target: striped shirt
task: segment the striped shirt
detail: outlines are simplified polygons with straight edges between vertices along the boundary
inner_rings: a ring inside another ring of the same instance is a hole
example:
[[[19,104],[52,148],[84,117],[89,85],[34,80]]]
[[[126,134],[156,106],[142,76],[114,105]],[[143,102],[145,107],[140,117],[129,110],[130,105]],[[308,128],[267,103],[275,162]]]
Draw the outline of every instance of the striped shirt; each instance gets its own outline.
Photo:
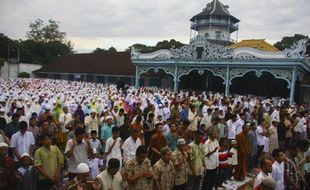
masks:
[[[219,168],[222,169],[220,168],[225,168],[230,167],[230,163],[228,158],[230,157],[228,153],[228,149],[226,149],[222,147],[219,150],[218,155],[219,153]]]

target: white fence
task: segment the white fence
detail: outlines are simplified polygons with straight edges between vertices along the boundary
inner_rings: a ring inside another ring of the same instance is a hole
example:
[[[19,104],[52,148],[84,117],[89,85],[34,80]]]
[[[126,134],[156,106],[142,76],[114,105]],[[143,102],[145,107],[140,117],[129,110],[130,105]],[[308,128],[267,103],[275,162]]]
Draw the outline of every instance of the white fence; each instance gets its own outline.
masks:
[[[41,68],[43,66],[36,64],[32,64],[24,63],[16,64],[12,63],[8,64],[6,61],[3,66],[0,68],[2,77],[6,77],[17,78],[18,74],[18,73],[22,72],[26,72],[30,74],[30,77],[34,77],[34,74],[32,72]]]

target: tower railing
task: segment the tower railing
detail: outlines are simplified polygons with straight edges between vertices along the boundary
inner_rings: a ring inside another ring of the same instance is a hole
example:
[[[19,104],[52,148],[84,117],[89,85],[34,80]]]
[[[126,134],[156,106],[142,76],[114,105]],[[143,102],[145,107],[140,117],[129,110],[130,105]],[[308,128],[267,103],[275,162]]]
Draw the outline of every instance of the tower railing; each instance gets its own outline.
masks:
[[[228,26],[236,30],[238,30],[238,26],[239,27],[237,23],[232,23],[227,20],[211,19],[207,19],[205,20],[198,20],[194,22],[191,23],[191,28],[195,29],[193,28],[200,26],[206,26],[211,24],[214,25],[224,26],[226,27]]]

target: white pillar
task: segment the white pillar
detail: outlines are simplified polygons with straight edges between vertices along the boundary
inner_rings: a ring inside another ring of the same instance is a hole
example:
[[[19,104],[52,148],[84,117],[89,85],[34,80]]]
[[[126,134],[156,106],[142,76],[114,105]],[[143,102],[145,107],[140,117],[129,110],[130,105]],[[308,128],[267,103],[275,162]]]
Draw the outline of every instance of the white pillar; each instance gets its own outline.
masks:
[[[295,101],[294,97],[295,93],[295,85],[297,77],[296,74],[296,69],[295,67],[292,71],[291,87],[290,90],[290,98],[289,102],[291,106]]]
[[[174,92],[177,92],[178,90],[178,69],[177,65],[175,65],[174,76]]]
[[[139,67],[140,66],[136,65],[136,69],[135,78],[135,87],[138,88],[139,86],[139,77],[140,79],[139,72]]]
[[[230,93],[230,66],[227,66],[226,70],[226,74],[225,89],[225,96],[227,96],[228,97]]]

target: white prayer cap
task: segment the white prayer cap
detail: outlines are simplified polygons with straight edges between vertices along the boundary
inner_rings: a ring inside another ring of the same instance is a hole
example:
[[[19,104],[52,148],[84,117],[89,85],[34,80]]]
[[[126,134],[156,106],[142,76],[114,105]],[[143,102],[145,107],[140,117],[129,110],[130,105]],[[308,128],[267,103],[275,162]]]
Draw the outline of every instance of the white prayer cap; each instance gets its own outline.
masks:
[[[113,120],[113,117],[110,115],[109,114],[106,118],[106,120],[111,119]]]
[[[51,106],[49,105],[45,105],[45,110],[51,110]]]
[[[8,147],[8,145],[6,143],[2,142],[0,144],[0,148],[3,147]]]
[[[30,158],[30,155],[28,153],[23,153],[21,156],[21,160],[23,157],[27,157],[26,156]]]
[[[89,166],[85,163],[80,163],[77,167],[75,173],[79,174],[88,173],[89,171]]]
[[[98,112],[94,109],[91,109],[91,113],[96,113]]]
[[[0,110],[0,112],[5,112],[5,109],[1,107]]]
[[[186,143],[185,139],[183,138],[179,138],[177,141],[177,145],[185,145]]]

